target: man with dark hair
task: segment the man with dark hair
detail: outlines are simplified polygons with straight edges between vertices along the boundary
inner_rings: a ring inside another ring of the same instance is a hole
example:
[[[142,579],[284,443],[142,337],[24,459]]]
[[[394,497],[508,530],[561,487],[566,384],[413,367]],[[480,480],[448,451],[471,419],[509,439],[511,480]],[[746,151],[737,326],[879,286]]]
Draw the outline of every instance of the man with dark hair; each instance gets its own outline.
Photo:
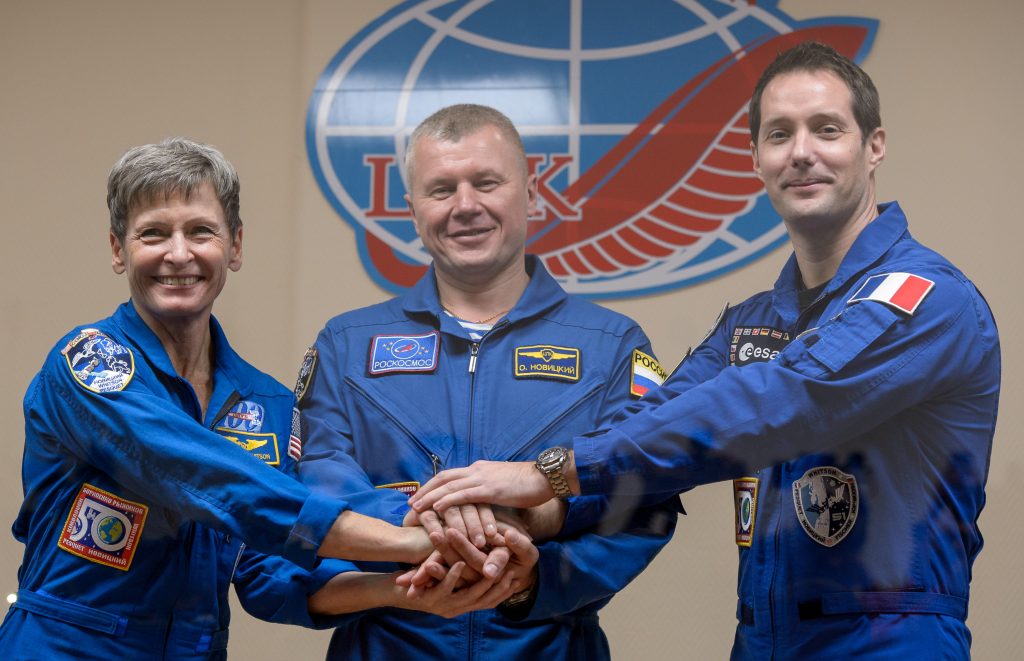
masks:
[[[982,295],[956,267],[912,238],[898,203],[876,204],[874,172],[885,156],[885,132],[877,118],[877,92],[865,73],[827,46],[807,43],[782,54],[762,76],[750,106],[753,166],[789,231],[794,251],[773,288],[725,311],[710,334],[663,385],[603,430],[578,437],[558,479],[568,481],[571,493],[622,493],[637,489],[665,493],[725,479],[733,480],[740,565],[734,658],[969,658],[971,637],[966,622],[971,566],[983,543],[977,522],[983,504],[999,396],[1000,354],[996,325]],[[482,463],[439,475],[413,498],[417,511],[474,501],[528,507],[552,498],[550,479],[529,463]]]
[[[647,337],[631,319],[567,294],[525,250],[528,217],[537,202],[536,176],[529,172],[521,138],[509,119],[490,107],[466,104],[444,108],[425,120],[412,134],[407,154],[408,203],[418,234],[434,262],[429,272],[407,293],[383,303],[330,319],[307,356],[300,388],[301,440],[300,479],[316,493],[344,497],[354,509],[399,524],[407,517],[407,495],[444,467],[467,465],[477,459],[513,460],[531,457],[555,441],[609,422],[614,412],[638,397],[630,366],[641,356],[655,365]],[[486,602],[493,594],[434,615],[393,608],[416,608],[405,596],[395,594],[393,579],[355,571],[337,578],[310,603],[329,612],[348,611],[355,593],[357,606],[384,606],[355,615],[335,631],[328,656],[341,659],[448,659],[607,658],[610,652],[597,618],[598,610],[648,564],[673,533],[678,503],[674,495],[662,507],[639,507],[638,499],[583,498],[526,515],[525,523],[486,508],[454,508],[446,514],[447,532],[425,519],[434,542],[463,542],[462,551],[428,563],[426,571],[444,586],[443,565],[466,563],[487,581],[497,581],[502,563],[516,593],[498,609]],[[512,556],[482,562],[484,553],[507,542]],[[429,589],[412,576],[413,590]],[[467,546],[463,529],[476,544]],[[541,543],[553,531],[557,538]]]

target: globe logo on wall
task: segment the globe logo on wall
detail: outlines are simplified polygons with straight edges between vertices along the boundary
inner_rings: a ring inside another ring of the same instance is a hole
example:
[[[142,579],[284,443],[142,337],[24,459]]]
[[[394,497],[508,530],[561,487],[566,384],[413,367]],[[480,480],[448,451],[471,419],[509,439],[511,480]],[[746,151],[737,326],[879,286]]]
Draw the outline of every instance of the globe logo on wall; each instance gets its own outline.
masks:
[[[687,286],[727,272],[758,258],[785,241],[785,231],[751,168],[746,106],[755,81],[778,52],[808,38],[828,43],[858,62],[869,52],[878,25],[874,19],[832,18],[796,21],[777,8],[778,1],[650,1],[626,3],[610,0],[418,0],[398,5],[366,27],[342,47],[323,72],[312,95],[307,120],[307,150],[318,185],[337,212],[354,228],[363,265],[378,284],[395,293],[413,284],[430,264],[402,197],[407,187],[401,165],[409,135],[419,122],[440,107],[456,103],[478,103],[496,107],[510,117],[520,131],[539,186],[538,214],[529,221],[527,251],[536,255],[568,291],[595,297],[624,297]]]

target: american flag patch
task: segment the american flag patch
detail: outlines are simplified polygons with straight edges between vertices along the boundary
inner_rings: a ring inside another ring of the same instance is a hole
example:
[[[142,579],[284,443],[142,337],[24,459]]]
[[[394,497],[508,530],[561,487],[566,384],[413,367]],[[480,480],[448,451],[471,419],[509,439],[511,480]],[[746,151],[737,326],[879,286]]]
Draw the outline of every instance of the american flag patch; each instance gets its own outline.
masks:
[[[934,286],[933,281],[908,273],[891,273],[871,276],[849,300],[848,303],[870,300],[883,303],[911,315],[915,312],[917,308]]]
[[[290,434],[287,455],[297,461],[301,459],[302,446],[301,435],[300,414],[298,408],[293,408]]]

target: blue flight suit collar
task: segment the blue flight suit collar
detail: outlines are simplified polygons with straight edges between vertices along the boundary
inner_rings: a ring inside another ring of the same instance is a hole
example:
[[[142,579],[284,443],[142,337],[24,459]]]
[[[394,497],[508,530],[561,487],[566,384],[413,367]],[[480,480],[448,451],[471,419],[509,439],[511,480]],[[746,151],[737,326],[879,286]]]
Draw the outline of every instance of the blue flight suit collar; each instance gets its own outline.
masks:
[[[908,225],[906,217],[898,203],[894,201],[878,205],[879,215],[863,229],[844,257],[836,273],[819,295],[820,300],[841,289],[873,264],[878,262],[907,231]],[[789,258],[774,286],[772,297],[774,307],[787,324],[794,324],[799,316],[798,292],[803,284],[794,252]]]
[[[505,316],[509,323],[536,316],[563,303],[568,296],[562,288],[550,275],[535,255],[526,255],[526,270],[530,278],[528,285],[514,307]],[[440,301],[437,290],[434,263],[428,271],[402,298],[402,308],[408,315],[429,314],[437,318],[442,314]]]
[[[237,371],[234,366],[242,363],[241,359],[230,346],[219,322],[211,314],[210,319],[210,329],[213,352],[214,389],[207,410],[207,417],[221,415],[221,410],[226,408],[228,400],[237,400],[252,393],[253,385],[250,377]],[[140,350],[154,368],[162,372],[169,378],[181,379],[159,339],[138,313],[130,299],[118,307],[111,319]]]

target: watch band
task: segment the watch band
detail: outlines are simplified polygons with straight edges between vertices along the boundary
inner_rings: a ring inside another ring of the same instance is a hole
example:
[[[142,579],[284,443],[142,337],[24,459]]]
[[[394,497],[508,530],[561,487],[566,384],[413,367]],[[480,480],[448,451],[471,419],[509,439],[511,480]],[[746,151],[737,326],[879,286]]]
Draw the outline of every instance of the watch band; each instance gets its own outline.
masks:
[[[568,482],[563,472],[565,466],[568,461],[570,454],[569,450],[561,447],[552,447],[541,452],[535,464],[536,468],[545,475],[556,497],[562,499],[567,499],[572,495]]]

